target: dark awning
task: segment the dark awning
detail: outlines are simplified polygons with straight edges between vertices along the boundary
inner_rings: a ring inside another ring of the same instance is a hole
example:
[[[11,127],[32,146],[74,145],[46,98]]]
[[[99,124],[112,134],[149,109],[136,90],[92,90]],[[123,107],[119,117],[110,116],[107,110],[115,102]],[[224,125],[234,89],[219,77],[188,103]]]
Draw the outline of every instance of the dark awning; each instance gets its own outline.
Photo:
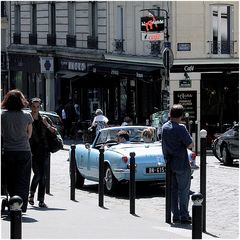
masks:
[[[61,75],[61,78],[69,79],[73,78],[86,76],[87,74],[86,72],[82,72],[66,71],[58,71],[57,74]]]
[[[94,65],[92,69],[93,73],[96,73],[114,75],[116,76],[121,75],[130,76],[140,78],[145,78],[154,76],[160,74],[160,68],[158,67],[148,66],[138,65],[134,65],[119,63],[100,63],[102,64],[98,64]]]

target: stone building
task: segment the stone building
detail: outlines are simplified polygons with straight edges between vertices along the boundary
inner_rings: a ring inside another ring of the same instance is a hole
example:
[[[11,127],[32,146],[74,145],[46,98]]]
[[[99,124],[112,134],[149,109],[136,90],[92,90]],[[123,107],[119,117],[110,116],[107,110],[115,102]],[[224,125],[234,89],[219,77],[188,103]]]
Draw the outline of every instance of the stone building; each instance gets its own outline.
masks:
[[[96,108],[102,108],[113,124],[119,124],[126,115],[131,116],[136,124],[144,124],[149,117],[154,111],[166,109],[174,103],[181,102],[185,107],[192,125],[192,131],[204,127],[209,131],[209,136],[223,130],[224,124],[238,121],[239,53],[239,1],[88,1],[13,1],[9,2],[9,21],[10,42],[7,52],[9,67],[8,88],[20,88],[29,97],[38,96],[43,99],[45,109],[54,110],[60,100],[64,103],[70,98],[80,105],[82,120],[91,119]],[[149,19],[154,28],[158,21],[163,28],[156,32],[143,30],[141,19]],[[170,47],[169,56],[170,72],[166,71],[166,56],[163,60],[164,49]]]

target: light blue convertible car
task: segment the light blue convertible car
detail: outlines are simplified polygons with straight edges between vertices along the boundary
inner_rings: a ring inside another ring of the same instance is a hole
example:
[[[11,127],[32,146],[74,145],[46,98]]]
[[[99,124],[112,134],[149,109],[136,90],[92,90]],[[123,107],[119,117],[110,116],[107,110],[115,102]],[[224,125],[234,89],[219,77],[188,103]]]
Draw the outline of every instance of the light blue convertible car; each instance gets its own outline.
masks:
[[[112,127],[101,129],[91,145],[89,144],[80,144],[76,145],[76,151],[75,155],[76,159],[76,187],[81,188],[84,183],[84,179],[86,179],[98,182],[99,174],[99,150],[101,146],[104,146],[104,158],[105,180],[105,191],[109,193],[113,191],[119,183],[129,181],[130,175],[130,153],[135,152],[136,171],[135,176],[136,181],[155,182],[160,182],[165,183],[165,161],[163,157],[161,143],[157,140],[155,128],[146,126],[121,126],[117,127]],[[116,140],[117,133],[121,130],[125,130],[128,131],[130,138],[130,144],[118,144]],[[154,131],[153,143],[144,143],[141,135],[144,129],[150,128]],[[189,159],[192,165],[195,166],[195,153],[189,150]],[[69,155],[71,158],[71,149]]]

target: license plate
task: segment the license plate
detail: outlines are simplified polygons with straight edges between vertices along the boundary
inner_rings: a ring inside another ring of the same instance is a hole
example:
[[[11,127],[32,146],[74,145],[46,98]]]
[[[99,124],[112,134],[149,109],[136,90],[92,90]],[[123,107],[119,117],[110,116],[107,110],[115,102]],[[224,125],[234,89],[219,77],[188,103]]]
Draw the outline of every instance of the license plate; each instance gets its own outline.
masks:
[[[146,168],[146,173],[150,173],[148,174],[155,173],[161,173],[166,172],[166,167],[161,166],[163,167],[156,167]]]

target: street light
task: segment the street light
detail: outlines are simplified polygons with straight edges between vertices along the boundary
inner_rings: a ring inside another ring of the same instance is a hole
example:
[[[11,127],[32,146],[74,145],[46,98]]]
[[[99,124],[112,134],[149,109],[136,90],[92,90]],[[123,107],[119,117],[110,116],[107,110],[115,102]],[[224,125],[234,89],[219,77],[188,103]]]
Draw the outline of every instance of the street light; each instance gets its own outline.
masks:
[[[152,9],[143,9],[139,11],[148,11],[150,15],[152,15],[155,19],[156,17],[154,11],[156,10],[159,16],[161,11],[165,13],[165,18],[164,16],[165,23],[164,39],[165,39],[164,43],[164,47],[165,47],[162,53],[163,66],[164,66],[165,71],[165,75],[164,92],[162,89],[162,110],[168,110],[169,108],[169,103],[168,105],[169,97],[169,78],[170,68],[172,67],[173,63],[173,54],[171,48],[170,42],[169,41],[168,24],[169,14],[168,16],[168,11],[159,7]]]

